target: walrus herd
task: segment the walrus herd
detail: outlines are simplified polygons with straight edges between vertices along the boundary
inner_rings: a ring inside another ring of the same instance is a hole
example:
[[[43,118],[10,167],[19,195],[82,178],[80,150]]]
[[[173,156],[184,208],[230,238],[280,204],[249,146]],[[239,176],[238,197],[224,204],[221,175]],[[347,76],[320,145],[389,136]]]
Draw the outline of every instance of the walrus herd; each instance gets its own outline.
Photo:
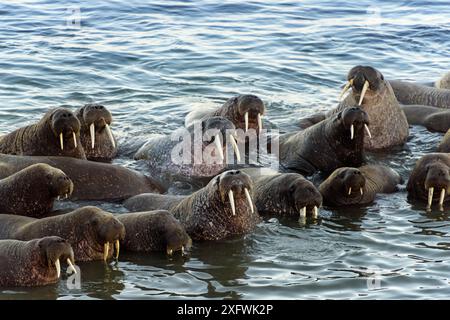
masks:
[[[259,97],[252,95],[239,95],[231,98],[215,110],[197,110],[186,115],[184,126],[171,135],[151,138],[134,154],[133,159],[145,163],[150,170],[146,174],[111,163],[119,152],[119,141],[113,133],[113,115],[104,105],[89,104],[72,111],[67,108],[51,109],[37,122],[0,137],[0,287],[37,286],[56,283],[61,275],[61,264],[76,273],[76,262],[119,259],[121,250],[141,253],[162,252],[167,255],[184,254],[192,249],[192,241],[208,241],[225,239],[251,233],[265,217],[297,218],[302,223],[319,218],[321,207],[366,206],[376,201],[377,194],[396,193],[403,182],[399,174],[390,167],[367,161],[366,152],[381,154],[394,151],[407,142],[410,125],[421,125],[431,131],[446,133],[435,152],[423,156],[412,169],[406,188],[409,201],[428,210],[444,210],[450,199],[450,72],[430,86],[385,78],[381,72],[370,66],[356,66],[349,71],[337,106],[326,113],[318,114],[299,120],[299,130],[273,136],[262,126],[267,107]],[[111,213],[96,207],[79,205],[68,210],[55,210],[54,203],[66,199],[75,205],[80,201],[95,201],[121,203],[128,213]],[[197,190],[189,195],[167,194],[169,187],[161,178],[168,175],[195,181]],[[269,168],[261,162],[249,160],[262,158],[262,149],[277,155],[278,169]]]

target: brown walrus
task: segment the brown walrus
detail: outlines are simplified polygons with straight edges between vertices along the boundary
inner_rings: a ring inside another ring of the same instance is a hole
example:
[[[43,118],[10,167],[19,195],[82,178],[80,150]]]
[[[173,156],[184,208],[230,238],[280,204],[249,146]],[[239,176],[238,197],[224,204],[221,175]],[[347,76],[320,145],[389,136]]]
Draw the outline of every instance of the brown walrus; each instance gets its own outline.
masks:
[[[433,202],[437,200],[441,211],[444,211],[444,204],[450,200],[450,153],[432,153],[424,156],[416,162],[416,165],[411,173],[407,184],[408,198],[410,200],[418,200],[427,203],[427,210],[431,210]]]
[[[6,178],[0,180],[0,213],[16,214],[39,218],[50,212],[56,199],[69,196],[73,190],[73,184],[69,177],[62,171],[45,164],[40,163],[28,167]]]
[[[450,110],[444,110],[440,108],[428,106],[416,105],[406,105],[402,107],[410,125],[421,125],[426,127],[429,131],[440,132],[446,132],[450,127]]]
[[[330,206],[360,205],[372,203],[378,193],[392,193],[397,191],[397,185],[401,183],[401,176],[395,171],[388,167],[380,165],[367,165],[359,168],[345,167],[337,169],[323,182],[319,185],[319,190],[323,196],[324,204]]]
[[[318,210],[322,203],[322,197],[316,186],[301,175],[296,173],[279,173],[273,170],[263,168],[261,169],[243,169],[242,171],[249,174],[253,182],[252,196],[259,214],[266,215],[293,216],[303,218],[308,214],[315,218],[318,216]]]
[[[185,122],[185,126],[190,126],[195,120],[204,120],[208,118],[217,116],[226,118],[232,122],[236,127],[238,129],[243,129],[245,132],[249,129],[253,129],[257,132],[263,129],[262,124],[262,117],[265,112],[265,107],[263,101],[255,95],[238,95],[227,100],[221,107],[216,110],[211,111],[197,110],[193,111],[187,115]]]
[[[34,124],[23,127],[1,137],[0,138],[0,153],[16,155],[43,156],[62,156],[86,159],[84,151],[80,141],[80,122],[70,110],[62,108],[56,108],[48,111],[41,120]]]
[[[441,89],[450,89],[450,72],[448,72],[438,80],[435,83],[435,87]]]
[[[129,198],[135,195],[147,192],[155,192],[160,193],[165,191],[165,188],[158,182],[135,171],[116,165],[89,161],[65,157],[35,157],[3,155],[0,154],[0,178],[4,178],[29,166],[38,163],[45,163],[61,170],[71,179],[74,185],[74,190],[70,198],[72,200],[113,201],[121,201]]]
[[[385,80],[383,74],[374,68],[369,66],[356,66],[350,70],[347,77],[348,81],[341,95],[341,98],[347,90],[352,89],[351,93],[342,101],[339,104],[337,108],[325,115],[318,114],[302,120],[300,124],[303,128],[343,110],[348,107],[354,106],[358,106],[368,114],[368,119],[371,125],[371,130],[373,137],[366,136],[364,143],[365,149],[371,151],[383,150],[391,147],[403,145],[406,141],[409,133],[408,123],[405,115],[400,106],[388,81]]]
[[[34,239],[49,236],[58,236],[68,241],[72,247],[77,261],[107,260],[113,256],[113,246],[115,243],[116,251],[115,257],[118,257],[118,243],[125,237],[125,230],[124,225],[115,218],[112,214],[95,207],[87,206],[76,210],[72,212],[56,216],[39,219],[28,217],[13,215],[0,214],[0,239],[11,239],[28,241]]]
[[[189,250],[192,244],[192,240],[178,220],[170,213],[164,210],[156,210],[158,211],[140,212],[114,215],[125,227],[126,232],[125,238],[121,241],[121,245],[124,251],[137,252],[149,252],[162,251],[170,255],[178,251],[185,252],[185,250]]]
[[[236,235],[241,235],[251,232],[261,220],[250,194],[252,187],[252,181],[248,175],[237,170],[231,170],[218,175],[210,181],[208,185],[189,196],[173,196],[150,194],[139,195],[128,200],[123,204],[130,210],[139,211],[165,209],[169,211],[179,220],[193,240],[219,240]]]
[[[305,175],[311,175],[317,171],[327,172],[331,172],[337,168],[344,166],[353,166],[357,167],[363,164],[364,160],[363,150],[364,148],[364,135],[366,131],[370,135],[369,126],[368,114],[359,108],[347,108],[342,111],[302,131],[281,135],[279,138],[279,143],[280,163],[283,168],[296,171]]]
[[[110,162],[117,155],[117,142],[110,128],[112,121],[112,115],[104,106],[97,104],[88,104],[76,110],[76,115],[79,120],[81,125],[80,134],[80,140],[88,160],[95,161]]]
[[[60,237],[52,236],[39,239],[34,239],[27,242],[15,240],[0,240],[0,287],[18,287],[41,286],[55,283],[59,280],[61,272],[61,261],[68,264],[76,273],[74,266],[74,253],[69,243]]]
[[[450,129],[449,129],[443,138],[443,139],[439,145],[437,151],[439,152],[446,153],[450,153]]]
[[[450,108],[450,90],[437,88],[415,83],[403,81],[395,80],[391,80],[390,83],[394,91],[395,95],[397,99],[401,104],[408,105],[419,105],[432,106],[440,108]]]

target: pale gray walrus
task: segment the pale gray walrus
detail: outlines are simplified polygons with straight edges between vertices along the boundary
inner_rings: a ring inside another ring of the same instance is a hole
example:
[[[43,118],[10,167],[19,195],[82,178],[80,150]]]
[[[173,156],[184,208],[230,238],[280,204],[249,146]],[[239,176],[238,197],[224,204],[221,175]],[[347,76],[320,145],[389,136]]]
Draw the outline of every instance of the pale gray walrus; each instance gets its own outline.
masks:
[[[438,147],[438,152],[446,153],[450,153],[450,129],[449,129],[443,138]]]
[[[280,165],[285,169],[296,171],[305,175],[311,175],[318,171],[328,173],[342,166],[353,166],[357,167],[362,165],[364,161],[364,137],[365,133],[371,135],[369,129],[369,122],[367,113],[359,108],[347,108],[302,131],[280,135],[279,140]],[[371,138],[376,138],[373,134]]]
[[[160,136],[152,138],[140,148],[134,157],[137,160],[146,160],[152,173],[156,175],[161,175],[161,174],[194,178],[212,177],[227,169],[228,164],[227,151],[227,145],[231,145],[237,158],[240,159],[240,153],[234,135],[235,127],[232,122],[225,118],[221,117],[212,117],[201,121],[195,122],[187,128],[182,128],[176,131],[171,135]]]
[[[12,175],[0,180],[0,213],[16,214],[21,215],[39,218],[49,213],[53,207],[54,201],[63,197],[67,197],[71,195],[73,190],[73,184],[69,177],[62,171],[43,163],[39,163],[28,167]]]
[[[325,181],[320,184],[319,189],[323,197],[325,205],[333,206],[363,205],[372,203],[375,199],[376,195],[380,193],[392,193],[398,191],[397,187],[402,181],[400,175],[395,171],[387,166],[377,165],[367,165],[359,168],[343,167],[335,170]]]
[[[438,132],[446,132],[450,127],[450,110],[444,110],[440,108],[428,106],[416,105],[403,105],[402,108],[407,118],[410,125],[421,125],[426,127],[429,131]]]
[[[88,160],[95,161],[110,162],[117,155],[117,141],[114,136],[110,127],[112,122],[112,115],[108,109],[102,105],[96,104],[88,104],[76,110],[76,115],[80,122],[80,140]]]
[[[232,236],[245,234],[251,232],[261,220],[250,194],[252,189],[252,181],[248,175],[237,170],[229,170],[213,178],[207,186],[188,196],[179,196],[148,194],[143,194],[129,199],[124,203],[125,207],[131,211],[139,211],[163,209],[170,211],[181,223],[193,240],[221,240]]]
[[[56,108],[48,111],[41,120],[34,124],[23,127],[1,137],[0,138],[0,153],[16,155],[43,156],[62,156],[86,159],[84,151],[80,141],[80,122],[70,110],[62,108]]]
[[[263,101],[255,95],[238,95],[227,100],[221,107],[214,110],[195,110],[189,113],[186,117],[185,124],[187,127],[191,125],[196,121],[201,120],[205,120],[209,118],[218,116],[227,118],[229,120],[234,124],[236,128],[246,131],[253,128],[256,132],[260,132],[263,128],[262,121],[262,117],[265,112],[265,107]]]
[[[165,189],[160,183],[149,177],[143,175],[133,170],[128,169],[121,166],[97,162],[83,160],[66,157],[37,157],[2,155],[0,154],[0,178],[4,178],[17,172],[31,165],[38,163],[45,163],[61,170],[71,179],[74,185],[74,189],[70,199],[75,200],[110,201],[121,201],[138,194],[149,192],[163,193]]]
[[[390,84],[379,71],[372,67],[368,66],[356,66],[350,70],[347,77],[348,81],[341,94],[341,98],[351,88],[351,93],[346,96],[344,100],[340,102],[337,108],[326,114],[317,114],[300,121],[300,127],[305,128],[348,107],[358,106],[367,113],[371,127],[372,137],[366,136],[364,142],[365,149],[369,151],[375,151],[403,145],[406,141],[409,133],[408,123],[406,117],[397,100]]]
[[[26,242],[15,240],[0,240],[0,287],[20,287],[41,286],[55,283],[59,280],[61,273],[61,262],[67,263],[72,268],[72,272],[76,272],[74,265],[74,253],[69,243],[63,239],[59,237],[52,236],[39,239],[34,239]]]
[[[95,207],[83,207],[72,212],[56,216],[39,219],[29,217],[14,215],[0,214],[0,239],[10,239],[27,241],[48,236],[58,236],[68,241],[72,247],[77,261],[106,260],[113,257],[113,246],[116,248],[115,257],[118,258],[119,252],[119,241],[123,239],[125,235],[125,230],[124,225],[120,222],[111,214]]]
[[[419,201],[427,203],[427,210],[431,210],[433,202],[437,202],[441,211],[444,211],[444,204],[450,200],[450,153],[432,153],[424,156],[416,162],[416,164],[410,175],[407,185],[408,199],[414,201]]]

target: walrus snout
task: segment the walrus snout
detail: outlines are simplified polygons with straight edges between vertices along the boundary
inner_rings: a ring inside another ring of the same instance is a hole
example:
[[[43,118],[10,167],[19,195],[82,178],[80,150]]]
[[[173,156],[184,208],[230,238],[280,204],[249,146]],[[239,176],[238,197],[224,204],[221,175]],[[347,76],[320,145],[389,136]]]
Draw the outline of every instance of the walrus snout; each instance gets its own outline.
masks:
[[[440,199],[439,205],[441,205],[449,199],[447,196],[450,191],[450,168],[442,163],[434,163],[428,167],[428,169],[425,180],[425,189],[428,193],[428,199],[429,201],[436,197]]]
[[[69,242],[59,237],[55,236],[47,237],[41,239],[38,243],[40,250],[41,248],[41,253],[49,268],[55,267],[56,272],[58,279],[61,273],[61,269],[60,262],[62,261],[66,263],[74,270],[75,270],[74,266],[75,262],[73,250]]]
[[[297,179],[300,181],[292,183],[289,189],[289,192],[292,196],[295,203],[295,209],[299,212],[301,216],[306,216],[307,213],[310,213],[316,219],[318,215],[318,211],[322,204],[323,200],[321,193],[318,190],[311,182],[301,179]]]
[[[347,79],[350,82],[352,82],[352,89],[356,92],[361,93],[367,81],[369,84],[369,90],[375,91],[379,89],[381,85],[384,80],[384,76],[376,69],[370,66],[363,66],[359,65],[351,69],[348,74]]]
[[[82,119],[85,127],[89,127],[93,122],[97,131],[101,131],[106,125],[111,125],[112,121],[112,115],[109,110],[106,109],[103,105],[95,104],[88,104],[83,107],[82,114]]]
[[[235,118],[236,123],[244,124],[245,132],[247,132],[249,128],[258,129],[259,133],[262,129],[262,117],[265,112],[265,107],[263,101],[258,97],[254,95],[239,95],[236,99],[238,114],[234,116],[238,118]]]
[[[166,247],[166,251],[168,255],[172,255],[173,252],[181,251],[182,255],[186,251],[190,250],[192,246],[192,241],[191,239],[183,227],[179,224],[172,224],[167,227],[165,234]]]
[[[50,185],[53,189],[53,191],[54,195],[58,197],[63,196],[68,197],[73,193],[74,185],[71,179],[65,174],[61,171],[62,174],[54,176],[52,180],[53,180]]]
[[[219,181],[219,191],[221,196],[222,202],[227,203],[228,201],[231,208],[232,214],[236,216],[236,199],[238,200],[245,199],[249,207],[251,212],[254,213],[254,203],[251,197],[250,193],[253,184],[251,179],[249,175],[245,173],[238,170],[230,170],[223,173],[218,177]]]
[[[350,139],[353,140],[355,136],[355,129],[357,133],[365,130],[369,138],[371,138],[371,133],[369,127],[369,119],[368,115],[365,111],[358,107],[353,107],[347,108],[342,112],[342,122],[345,128],[350,131]]]
[[[363,192],[366,182],[365,178],[361,171],[355,168],[348,168],[342,172],[338,177],[341,178],[344,188],[342,191],[349,196],[350,196],[356,193],[362,196]]]

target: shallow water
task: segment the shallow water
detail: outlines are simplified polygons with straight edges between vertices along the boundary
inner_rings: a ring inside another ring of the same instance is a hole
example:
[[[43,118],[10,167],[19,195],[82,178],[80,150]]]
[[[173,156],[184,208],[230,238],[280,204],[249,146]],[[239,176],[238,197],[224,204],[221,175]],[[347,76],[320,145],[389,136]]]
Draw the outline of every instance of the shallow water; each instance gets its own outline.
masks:
[[[417,1],[399,2],[362,0],[353,4],[348,1],[256,1],[240,4],[236,1],[207,1],[202,0],[141,4],[137,1],[78,1],[82,19],[66,10],[75,4],[68,1],[17,1],[0,3],[0,134],[37,120],[49,107],[63,105],[77,107],[89,102],[103,103],[112,111],[115,118],[113,128],[122,146],[121,157],[115,162],[137,168],[128,154],[153,133],[169,133],[182,125],[186,114],[190,109],[219,105],[234,94],[253,93],[262,98],[267,106],[266,124],[282,131],[295,130],[295,119],[334,106],[348,70],[356,64],[369,64],[379,69],[389,78],[431,82],[450,69],[450,9],[447,1]],[[81,265],[81,289],[68,289],[64,278],[58,285],[32,289],[0,289],[0,299],[34,298],[67,299],[208,298],[276,299],[289,298],[342,298],[359,299],[376,298],[399,299],[449,298],[450,290],[450,217],[449,212],[434,212],[426,214],[422,207],[413,206],[406,201],[406,193],[402,191],[394,195],[380,196],[372,206],[360,209],[322,210],[320,222],[301,226],[295,221],[268,219],[252,234],[240,239],[211,243],[196,243],[189,256],[168,258],[163,255],[124,255],[118,264],[89,263]],[[411,129],[411,138],[404,148],[388,155],[375,155],[372,159],[391,165],[406,179],[414,163],[421,155],[434,150],[441,136],[417,127]],[[102,205],[112,211],[122,211],[119,205]]]

